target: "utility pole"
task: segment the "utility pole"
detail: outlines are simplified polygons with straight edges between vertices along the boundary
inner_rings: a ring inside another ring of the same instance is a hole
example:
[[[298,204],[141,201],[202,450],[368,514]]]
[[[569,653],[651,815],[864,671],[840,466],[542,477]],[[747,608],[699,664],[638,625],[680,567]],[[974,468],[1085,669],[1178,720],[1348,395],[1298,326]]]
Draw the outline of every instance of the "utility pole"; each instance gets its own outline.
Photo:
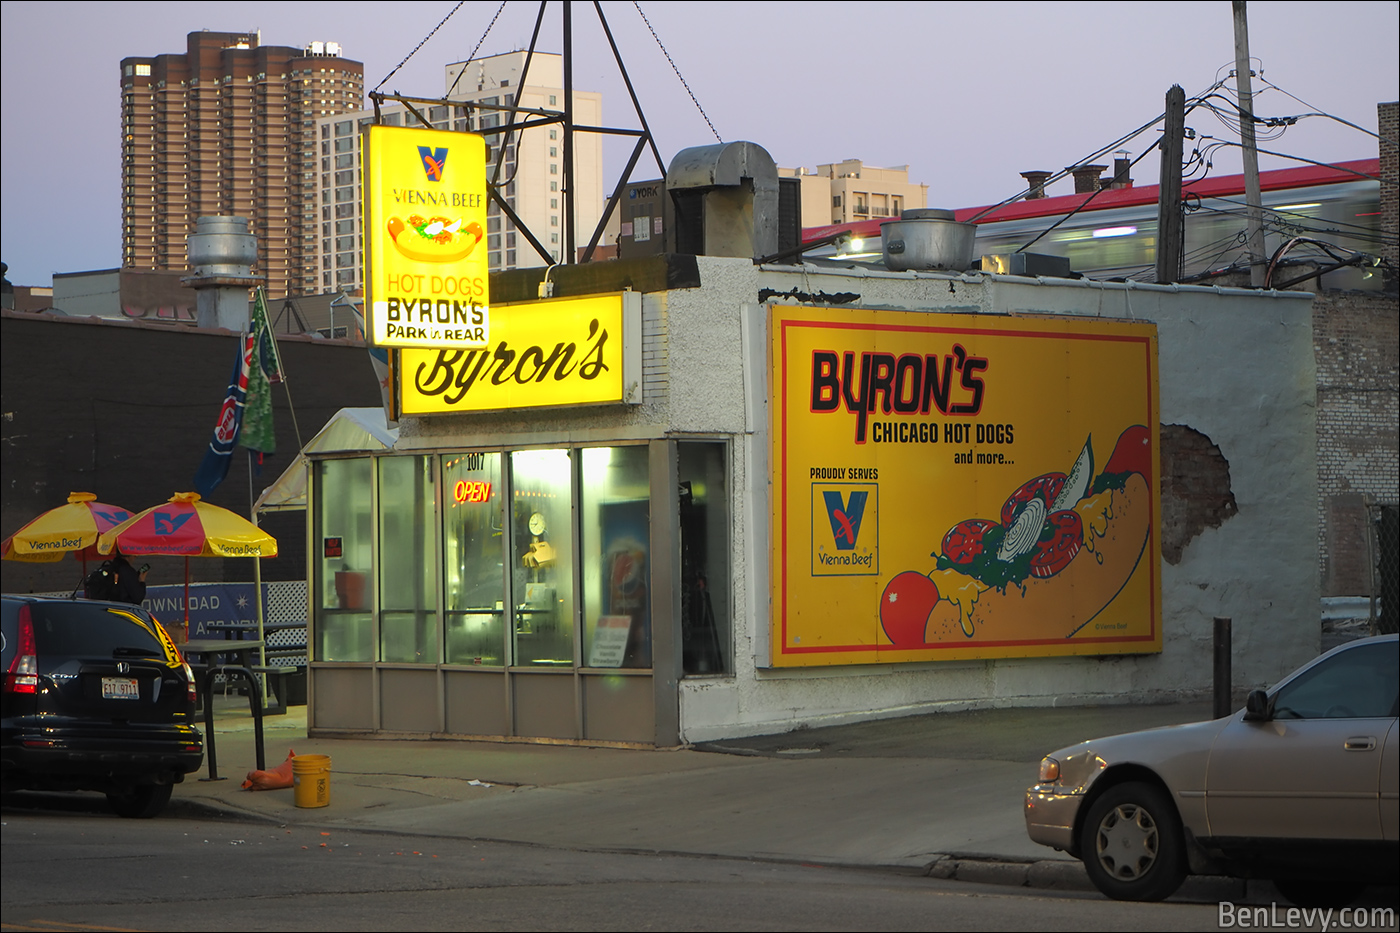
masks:
[[[1161,284],[1176,282],[1180,277],[1183,249],[1183,218],[1181,208],[1182,163],[1184,130],[1185,102],[1184,90],[1178,85],[1173,85],[1166,94],[1164,133],[1160,145],[1161,150],[1156,281]]]
[[[1265,272],[1265,245],[1262,224],[1261,194],[1252,102],[1251,72],[1246,9],[1246,0],[1232,0],[1236,57],[1236,79],[1243,148],[1243,156],[1248,220],[1247,247],[1251,272],[1251,285],[1256,288],[1264,285]]]

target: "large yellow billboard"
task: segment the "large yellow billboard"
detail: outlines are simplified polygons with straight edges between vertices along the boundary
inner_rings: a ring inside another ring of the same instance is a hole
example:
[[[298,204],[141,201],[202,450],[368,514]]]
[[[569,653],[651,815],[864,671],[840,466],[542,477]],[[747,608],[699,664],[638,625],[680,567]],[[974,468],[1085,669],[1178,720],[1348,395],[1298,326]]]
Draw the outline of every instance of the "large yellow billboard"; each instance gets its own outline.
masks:
[[[1081,654],[1143,653],[1161,651],[1157,340],[1155,324],[1099,319],[773,307],[770,314],[773,530],[772,665],[799,666]]]
[[[400,412],[405,415],[513,410],[529,408],[641,403],[641,295],[630,291],[611,294],[497,305],[492,325],[492,346],[478,349],[400,350],[396,379]]]
[[[364,190],[363,234],[365,243],[368,325],[373,344],[388,347],[484,347],[490,339],[487,244],[485,141],[478,135],[427,129],[372,125],[363,134]]]

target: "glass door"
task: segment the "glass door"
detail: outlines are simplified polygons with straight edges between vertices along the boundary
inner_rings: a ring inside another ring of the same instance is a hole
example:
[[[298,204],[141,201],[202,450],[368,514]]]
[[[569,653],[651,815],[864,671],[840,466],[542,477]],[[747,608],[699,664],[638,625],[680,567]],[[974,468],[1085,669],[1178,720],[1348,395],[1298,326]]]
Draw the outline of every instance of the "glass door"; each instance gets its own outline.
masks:
[[[572,668],[574,663],[574,628],[572,496],[572,456],[569,450],[529,450],[510,453],[512,500],[510,550],[512,663],[519,667]]]
[[[445,663],[454,665],[505,666],[505,560],[504,493],[500,483],[501,457],[500,453],[462,453],[443,456],[443,538],[445,581]]]

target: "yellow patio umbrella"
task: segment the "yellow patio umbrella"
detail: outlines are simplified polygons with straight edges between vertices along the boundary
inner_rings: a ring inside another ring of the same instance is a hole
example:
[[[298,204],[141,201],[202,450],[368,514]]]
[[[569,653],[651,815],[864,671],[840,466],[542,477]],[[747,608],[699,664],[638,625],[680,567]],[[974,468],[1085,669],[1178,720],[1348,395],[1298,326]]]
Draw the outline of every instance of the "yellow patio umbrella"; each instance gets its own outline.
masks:
[[[79,560],[99,559],[95,545],[100,535],[127,520],[131,514],[126,508],[98,502],[95,494],[88,492],[70,492],[66,504],[42,513],[3,541],[0,557],[7,560],[30,562],[59,562],[70,552]]]
[[[185,621],[188,625],[189,556],[244,557],[275,557],[278,553],[276,540],[256,525],[234,512],[203,501],[198,493],[183,492],[174,494],[166,503],[155,506],[133,516],[100,536],[97,543],[98,552],[106,555],[115,547],[126,556],[149,555],[185,556]]]

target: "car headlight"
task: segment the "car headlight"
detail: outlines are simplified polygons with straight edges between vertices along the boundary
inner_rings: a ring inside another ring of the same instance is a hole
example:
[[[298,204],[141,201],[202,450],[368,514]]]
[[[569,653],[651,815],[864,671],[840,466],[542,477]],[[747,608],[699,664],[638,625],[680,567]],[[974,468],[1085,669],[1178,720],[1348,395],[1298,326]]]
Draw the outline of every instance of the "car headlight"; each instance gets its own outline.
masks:
[[[1059,781],[1061,776],[1060,763],[1055,759],[1047,756],[1042,759],[1039,766],[1038,779],[1038,783],[1055,783]]]

